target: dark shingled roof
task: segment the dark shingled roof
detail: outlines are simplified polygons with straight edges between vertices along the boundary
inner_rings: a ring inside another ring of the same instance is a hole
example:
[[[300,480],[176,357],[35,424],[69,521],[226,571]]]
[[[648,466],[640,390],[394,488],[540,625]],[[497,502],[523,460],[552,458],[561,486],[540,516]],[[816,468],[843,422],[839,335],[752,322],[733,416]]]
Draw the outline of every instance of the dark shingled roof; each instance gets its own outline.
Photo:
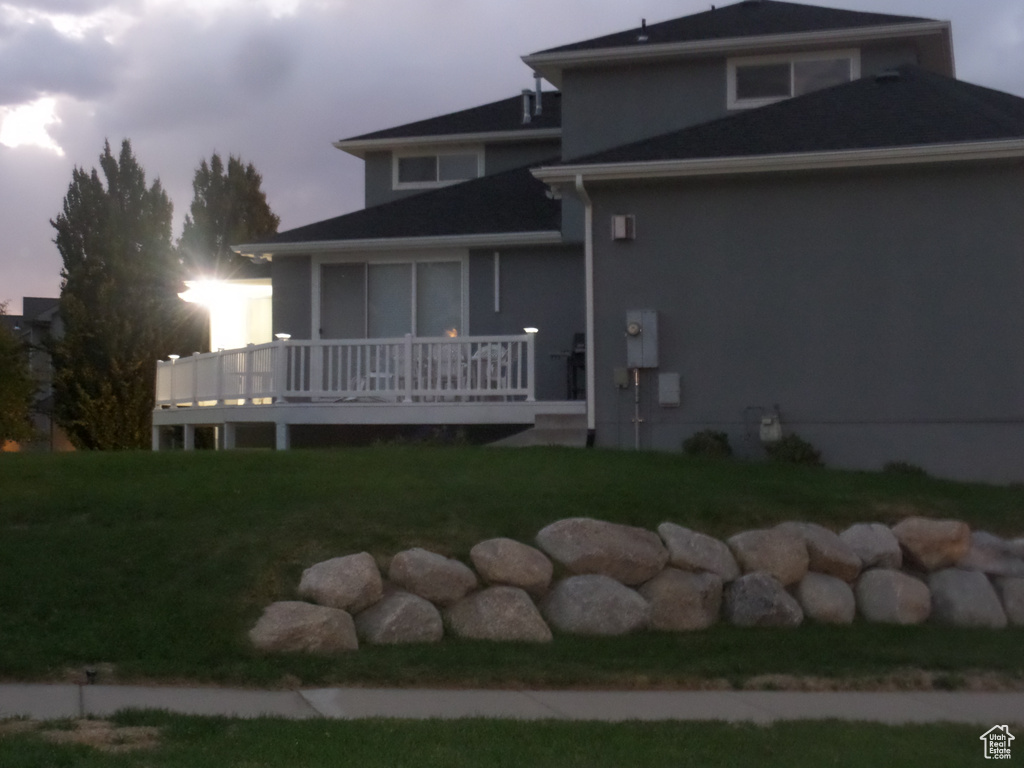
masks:
[[[1024,138],[1024,99],[1009,94],[965,83],[908,65],[881,77],[867,77],[842,85],[567,162],[572,165],[697,159],[881,148],[1019,138]]]
[[[527,168],[520,168],[430,191],[283,232],[260,243],[265,244],[389,238],[402,238],[558,231],[561,225],[561,203],[548,197],[546,185],[533,177]]]
[[[545,54],[613,48],[628,46],[694,42],[699,41],[879,26],[930,21],[923,18],[851,11],[811,6],[773,0],[745,0],[741,2],[696,14],[647,26],[646,31],[648,40],[643,43],[638,42],[639,27],[629,30],[538,52]]]
[[[561,127],[561,95],[558,91],[542,92],[542,113],[532,117],[531,122],[524,124],[522,120],[522,95],[480,106],[342,140],[355,141],[494,132],[521,131],[525,134],[537,130]]]

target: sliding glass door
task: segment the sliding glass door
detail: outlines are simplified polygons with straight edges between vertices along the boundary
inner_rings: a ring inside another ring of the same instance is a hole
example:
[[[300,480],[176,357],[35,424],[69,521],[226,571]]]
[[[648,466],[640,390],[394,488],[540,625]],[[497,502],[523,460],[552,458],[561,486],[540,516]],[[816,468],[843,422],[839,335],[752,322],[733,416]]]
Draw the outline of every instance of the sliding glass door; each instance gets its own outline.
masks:
[[[424,337],[463,333],[462,261],[413,261],[381,263],[353,262],[322,265],[320,275],[320,337],[326,339],[377,338],[401,337],[408,333]]]

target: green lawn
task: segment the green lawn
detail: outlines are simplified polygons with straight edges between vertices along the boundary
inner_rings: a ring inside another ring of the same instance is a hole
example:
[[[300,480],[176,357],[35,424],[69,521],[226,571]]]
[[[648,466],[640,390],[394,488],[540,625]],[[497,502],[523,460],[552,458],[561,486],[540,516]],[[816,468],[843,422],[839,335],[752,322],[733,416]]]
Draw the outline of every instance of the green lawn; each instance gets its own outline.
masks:
[[[816,520],[838,530],[856,521],[893,522],[908,514],[954,516],[1002,535],[1024,533],[1024,488],[951,483],[907,475],[853,473],[759,464],[694,461],[675,455],[590,450],[379,447],[331,451],[37,455],[0,454],[0,680],[66,679],[70,671],[101,662],[113,665],[117,679],[192,680],[265,686],[297,677],[303,684],[672,686],[710,677],[740,684],[748,677],[769,673],[877,678],[912,666],[936,671],[952,686],[970,670],[989,670],[1016,677],[1024,675],[1024,630],[954,630],[937,627],[804,627],[797,631],[740,630],[722,626],[689,635],[648,634],[610,639],[560,637],[545,647],[447,641],[439,646],[368,648],[339,658],[263,657],[248,650],[245,635],[265,604],[293,597],[302,569],[327,557],[367,550],[382,562],[401,549],[418,545],[465,559],[473,543],[501,535],[530,542],[538,529],[561,517],[584,515],[653,528],[666,519],[719,536],[788,519]]]
[[[37,768],[44,765],[83,768],[238,768],[331,766],[449,768],[488,766],[561,766],[591,768],[631,766],[801,768],[836,766],[851,768],[918,768],[957,768],[984,763],[979,727],[945,724],[895,727],[831,722],[784,723],[769,727],[715,723],[628,723],[622,724],[500,721],[487,720],[433,721],[290,722],[275,720],[234,721],[216,718],[189,718],[156,713],[127,713],[115,719],[122,725],[160,727],[157,747],[115,755],[84,746],[54,745],[35,732],[0,737],[0,764],[7,768]]]

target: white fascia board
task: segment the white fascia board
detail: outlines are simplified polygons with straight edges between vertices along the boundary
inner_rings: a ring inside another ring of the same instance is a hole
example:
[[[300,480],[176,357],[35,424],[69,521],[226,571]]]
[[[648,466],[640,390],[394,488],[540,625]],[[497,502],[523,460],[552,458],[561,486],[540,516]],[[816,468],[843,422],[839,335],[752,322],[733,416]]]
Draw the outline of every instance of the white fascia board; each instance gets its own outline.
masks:
[[[455,145],[522,142],[561,139],[562,132],[559,127],[546,129],[437,135],[358,140],[341,140],[333,143],[334,147],[361,158],[368,152],[417,147],[430,147]]]
[[[274,256],[280,256],[359,251],[375,251],[417,249],[487,248],[562,244],[561,231],[538,231],[534,232],[397,238],[383,238],[267,244],[246,244],[231,246],[232,251],[242,256],[260,260],[272,260]]]
[[[587,181],[603,181],[668,178],[867,167],[1024,158],[1024,139],[1001,140],[870,149],[681,160],[676,160],[541,167],[531,171],[535,177],[548,184],[572,184],[578,176]]]
[[[951,41],[951,23],[947,21],[927,21],[872,27],[861,27],[846,29],[657,44],[640,44],[599,49],[533,54],[521,57],[524,63],[538,71],[557,87],[561,87],[561,72],[564,68],[613,63],[640,63],[682,57],[708,56],[717,54],[730,55],[791,49],[803,46],[821,46],[826,47],[857,44],[888,39],[929,35],[944,35]]]

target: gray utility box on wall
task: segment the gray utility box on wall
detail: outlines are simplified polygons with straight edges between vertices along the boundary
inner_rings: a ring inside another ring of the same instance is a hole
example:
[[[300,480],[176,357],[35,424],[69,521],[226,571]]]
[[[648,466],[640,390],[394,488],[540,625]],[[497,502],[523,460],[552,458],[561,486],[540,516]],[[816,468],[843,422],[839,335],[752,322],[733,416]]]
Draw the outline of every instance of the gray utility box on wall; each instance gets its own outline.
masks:
[[[658,343],[657,310],[628,310],[626,316],[626,338],[627,368],[633,369],[640,368],[658,368]]]

